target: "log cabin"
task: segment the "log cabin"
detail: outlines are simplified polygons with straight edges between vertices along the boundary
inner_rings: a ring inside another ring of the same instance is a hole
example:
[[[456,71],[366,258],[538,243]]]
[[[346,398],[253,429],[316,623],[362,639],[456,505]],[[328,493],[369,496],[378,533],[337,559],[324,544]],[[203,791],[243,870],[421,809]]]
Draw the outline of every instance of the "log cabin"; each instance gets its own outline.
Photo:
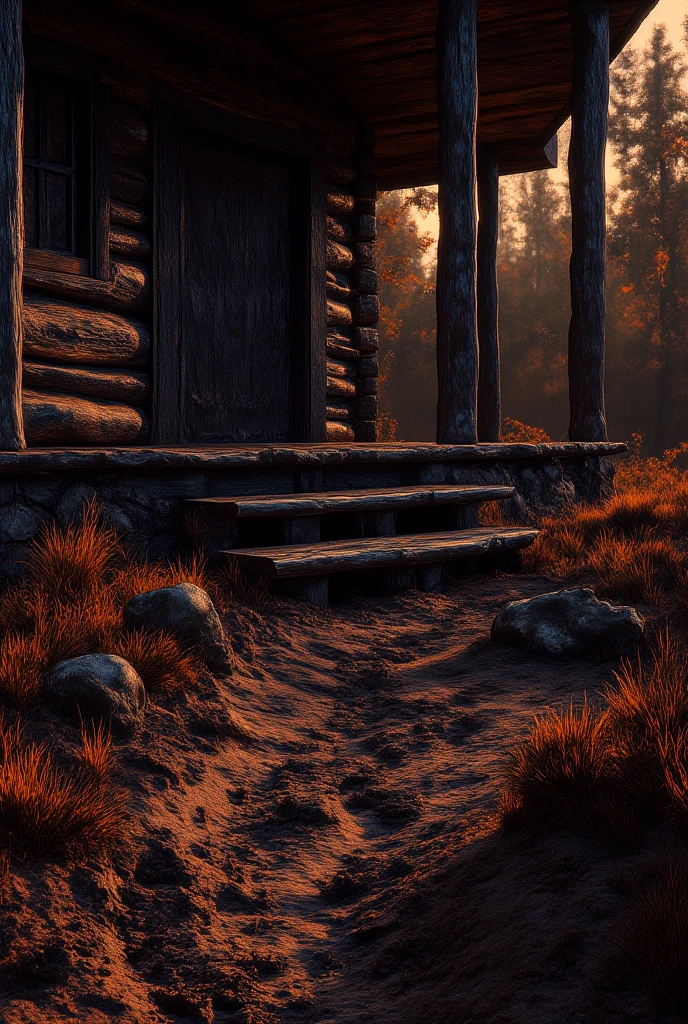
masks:
[[[378,568],[389,585],[439,586],[441,563],[515,550],[532,539],[533,531],[478,529],[475,510],[481,500],[509,500],[515,519],[534,507],[594,498],[610,486],[608,456],[625,448],[607,440],[604,410],[604,170],[609,64],[654,4],[643,0],[268,0],[238,6],[210,0],[2,0],[0,7],[0,250],[0,565],[9,572],[45,518],[67,519],[88,495],[96,495],[113,522],[144,539],[149,553],[159,558],[178,545],[184,504],[212,520],[220,546],[256,571],[300,581],[300,592],[322,604],[330,574]],[[557,129],[570,114],[573,122],[570,157],[572,220],[569,441],[537,446],[501,444],[496,255],[500,175],[555,166]],[[378,298],[375,213],[378,190],[439,183],[440,230],[437,283],[438,420],[436,444],[384,444],[377,442]]]

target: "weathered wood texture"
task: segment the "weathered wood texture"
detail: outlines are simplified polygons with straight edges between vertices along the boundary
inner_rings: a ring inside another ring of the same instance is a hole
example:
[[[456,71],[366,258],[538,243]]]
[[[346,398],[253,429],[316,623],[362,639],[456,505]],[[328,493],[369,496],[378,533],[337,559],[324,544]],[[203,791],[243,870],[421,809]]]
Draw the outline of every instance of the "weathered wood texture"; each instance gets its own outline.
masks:
[[[145,413],[141,410],[125,404],[94,399],[90,400],[72,395],[24,390],[22,398],[25,429],[28,443],[32,445],[127,445],[144,443],[148,438],[148,425]]]
[[[572,251],[570,269],[572,315],[570,324],[568,360],[570,412],[569,437],[573,440],[605,440],[607,436],[604,396],[606,245],[605,181],[605,159],[609,89],[609,0],[572,0],[570,11],[573,42],[573,67],[571,101],[572,128],[568,162],[572,220]]]
[[[149,304],[151,295],[149,274],[146,268],[137,264],[117,261],[111,264],[111,275],[108,281],[35,269],[27,269],[24,275],[24,283],[33,288],[49,294],[96,306],[129,312],[140,312],[146,310]]]
[[[352,427],[345,423],[340,421],[328,421],[326,423],[326,433],[328,441],[332,441],[337,443],[350,442],[355,441],[355,433]]]
[[[60,362],[118,366],[144,366],[148,357],[150,343],[148,331],[144,324],[113,313],[72,304],[29,293],[25,297],[23,314],[24,328],[24,354]]]
[[[510,499],[514,493],[514,487],[491,485],[453,485],[449,484],[430,487],[420,485],[401,488],[370,488],[351,491],[338,491],[304,494],[292,494],[260,497],[252,496],[238,498],[230,497],[216,497],[193,499],[186,501],[190,506],[215,510],[231,517],[303,516],[337,512],[396,510],[402,508],[449,504],[469,504]]]
[[[441,443],[473,443],[477,440],[476,419],[478,364],[478,348],[476,306],[476,208],[475,201],[476,171],[475,132],[477,108],[477,0],[440,0],[437,27],[437,97],[440,140],[439,187],[439,232],[436,282],[438,395],[437,440]]]
[[[603,443],[561,442],[542,444],[520,444],[448,445],[392,443],[356,444],[326,442],[321,444],[285,445],[228,445],[201,447],[106,446],[88,449],[71,446],[58,450],[0,451],[0,473],[17,474],[41,472],[134,470],[139,471],[220,471],[246,468],[299,467],[304,471],[317,471],[323,466],[369,466],[426,463],[432,465],[446,463],[477,465],[486,462],[549,462],[560,459],[575,460],[612,456],[628,451],[625,443]]]
[[[148,219],[146,211],[141,208],[113,201],[110,206],[110,217],[111,223],[143,230],[148,224]]]
[[[478,411],[477,432],[479,441],[498,441],[501,433],[501,393],[498,315],[497,251],[499,223],[499,158],[497,150],[484,148],[479,151],[477,165],[479,221],[477,247],[477,315],[479,348]]]
[[[456,560],[523,548],[533,543],[538,534],[537,530],[513,528],[481,528],[481,529],[389,537],[376,537],[306,545],[237,549],[227,552],[253,571],[275,578],[363,569],[425,564],[449,560]]]
[[[375,125],[378,139],[377,155],[380,184],[385,189],[437,183],[438,137],[435,84],[436,70],[434,43],[436,4],[396,0],[377,0],[373,3],[326,4],[318,0],[254,0],[254,14],[267,20],[298,63],[312,70],[339,95],[347,97],[361,117]],[[498,146],[504,174],[552,166],[545,147],[570,97],[571,37],[565,0],[539,0],[525,4],[507,0],[491,0],[479,3],[478,20],[481,97],[478,124],[478,143]],[[616,55],[641,16],[654,6],[655,0],[614,0],[612,7],[612,56]]]
[[[94,397],[132,404],[139,405],[147,398],[149,387],[148,375],[141,373],[134,373],[119,369],[97,369],[83,365],[62,366],[24,360],[23,369],[23,383],[25,388],[83,394]]]
[[[11,450],[21,449],[25,445],[21,404],[22,304],[23,210],[21,171],[22,157],[24,66],[21,23],[22,0],[5,0],[0,6],[0,194],[2,201],[0,208],[0,382],[0,449]]]
[[[147,236],[140,232],[122,227],[115,227],[110,230],[110,253],[120,255],[126,258],[136,260],[146,259],[150,251],[150,242]]]

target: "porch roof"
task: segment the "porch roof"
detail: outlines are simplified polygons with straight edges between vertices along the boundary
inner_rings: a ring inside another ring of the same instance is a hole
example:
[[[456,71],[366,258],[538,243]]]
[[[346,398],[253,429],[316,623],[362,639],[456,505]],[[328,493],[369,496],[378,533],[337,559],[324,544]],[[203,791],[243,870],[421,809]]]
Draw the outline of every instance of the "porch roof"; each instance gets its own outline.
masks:
[[[293,60],[376,128],[378,172],[381,188],[403,187],[437,182],[438,144],[435,39],[438,0],[253,0],[252,10],[270,30],[274,42],[286,48]],[[498,146],[502,174],[553,166],[557,151],[545,147],[566,116],[571,84],[572,52],[567,0],[480,0],[478,13],[479,143]],[[615,57],[658,0],[611,0],[611,58]]]

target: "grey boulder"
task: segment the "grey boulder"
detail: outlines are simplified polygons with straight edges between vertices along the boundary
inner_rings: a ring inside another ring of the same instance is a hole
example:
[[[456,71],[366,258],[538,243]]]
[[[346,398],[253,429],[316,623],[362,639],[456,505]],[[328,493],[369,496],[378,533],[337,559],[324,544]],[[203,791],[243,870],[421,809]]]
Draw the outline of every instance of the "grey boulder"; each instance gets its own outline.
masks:
[[[103,654],[92,654],[59,662],[49,674],[44,685],[45,700],[49,707],[57,713],[76,720],[81,716],[85,720],[102,720],[111,727],[113,733],[121,735],[131,733],[142,718],[146,697],[143,682],[132,666],[124,659],[118,656]]]
[[[615,657],[633,652],[642,641],[644,634],[644,622],[635,610],[628,606],[614,606],[607,602],[598,600],[591,589],[578,588],[557,591],[529,599],[509,602],[492,622],[491,640],[526,649],[535,653],[564,658],[587,654],[605,657]]]
[[[190,583],[182,583],[138,595],[129,601],[124,611],[124,626],[130,629],[162,630],[172,635],[182,647],[196,649],[210,668],[223,672],[230,671],[233,661],[232,649],[226,638],[217,612],[208,594],[202,589]]]

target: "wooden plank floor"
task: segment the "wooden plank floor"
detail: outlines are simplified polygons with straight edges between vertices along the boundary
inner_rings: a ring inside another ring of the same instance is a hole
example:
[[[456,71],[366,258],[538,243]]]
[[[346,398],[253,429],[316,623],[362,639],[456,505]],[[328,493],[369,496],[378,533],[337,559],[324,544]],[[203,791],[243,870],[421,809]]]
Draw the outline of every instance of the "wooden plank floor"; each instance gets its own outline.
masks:
[[[415,535],[406,535],[325,542],[312,544],[233,549],[222,553],[237,558],[248,570],[274,578],[320,575],[350,570],[407,566],[438,563],[522,548],[531,544],[538,535],[538,530],[515,528],[484,528]]]
[[[440,485],[426,486],[416,486],[393,488],[379,488],[279,495],[235,497],[213,497],[188,499],[186,504],[212,509],[233,518],[283,516],[314,515],[331,512],[365,512],[444,504],[465,504],[510,499],[514,493],[514,487],[497,485]]]

